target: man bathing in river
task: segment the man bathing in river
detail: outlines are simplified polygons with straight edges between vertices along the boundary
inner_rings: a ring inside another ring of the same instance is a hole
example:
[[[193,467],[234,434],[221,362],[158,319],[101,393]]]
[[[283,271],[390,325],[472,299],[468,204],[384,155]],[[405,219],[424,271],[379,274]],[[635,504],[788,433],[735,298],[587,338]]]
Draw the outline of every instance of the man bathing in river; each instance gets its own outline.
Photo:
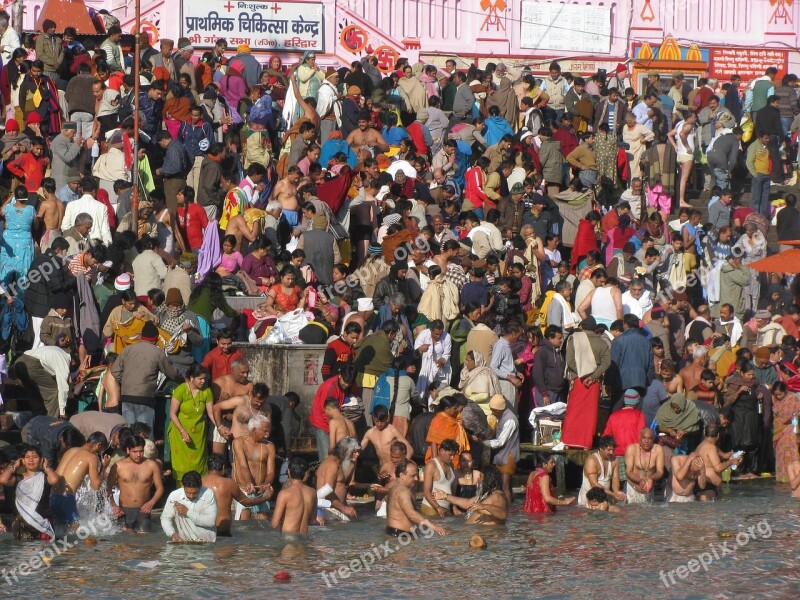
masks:
[[[654,487],[655,483],[663,478],[665,466],[662,446],[654,447],[655,435],[653,430],[648,427],[644,427],[639,431],[639,444],[630,444],[626,450],[625,457],[627,480],[626,496],[629,504],[653,502]]]
[[[347,437],[356,437],[356,431],[354,423],[345,417],[340,409],[338,399],[329,396],[324,403],[324,412],[329,421],[329,448],[334,448],[339,441]]]
[[[272,527],[276,529],[280,528],[281,533],[307,533],[309,524],[314,522],[316,516],[317,496],[316,491],[304,483],[308,468],[308,464],[304,459],[296,457],[290,461],[288,469],[288,480],[278,495],[272,519]]]
[[[375,448],[375,450],[382,465],[390,462],[390,450],[392,443],[396,441],[404,444],[406,448],[406,458],[410,459],[413,455],[413,448],[399,430],[389,423],[389,413],[384,405],[377,405],[373,410],[372,415],[374,426],[367,431],[362,440],[361,445],[362,451],[371,442]]]
[[[680,503],[691,502],[695,500],[694,491],[696,486],[703,490],[707,487],[706,466],[704,460],[696,451],[688,455],[674,455],[671,460],[671,493],[668,497],[668,502],[675,502]]]
[[[375,483],[371,485],[371,489],[376,495],[376,511],[380,513],[384,504],[383,500],[385,496],[396,482],[395,470],[407,457],[407,449],[405,444],[398,440],[391,442],[389,461],[381,464],[378,477],[379,483]],[[385,516],[385,507],[382,513],[378,516]]]
[[[272,485],[275,475],[275,446],[268,440],[271,430],[271,422],[269,418],[260,414],[251,418],[248,423],[249,435],[233,439],[232,447],[234,458],[234,462],[232,475],[235,482],[250,497],[263,494],[268,498],[272,497]],[[252,507],[247,507],[237,504],[236,509],[236,520],[248,520],[253,512],[258,520],[266,520],[269,507],[267,501]]]
[[[68,449],[62,457],[56,470],[59,480],[52,490],[50,497],[50,509],[55,524],[65,524],[75,528],[79,519],[75,494],[88,475],[91,490],[99,490],[102,484],[101,470],[107,464],[109,457],[104,457],[102,464],[98,456],[102,452],[108,447],[108,440],[102,432],[94,432],[82,446]]]
[[[269,405],[264,405],[269,394],[269,389],[267,385],[260,383],[252,385],[252,390],[249,394],[232,397],[226,400],[222,400],[214,404],[212,412],[218,433],[227,440],[245,436],[249,433],[247,427],[250,419],[259,414],[269,417],[271,412]],[[223,417],[223,413],[230,416],[230,426],[227,425]]]
[[[404,533],[410,534],[415,527],[422,525],[442,536],[445,535],[445,530],[440,526],[428,520],[416,510],[414,502],[415,487],[419,479],[417,464],[412,461],[405,460],[395,468],[396,483],[389,492],[387,499],[387,518],[386,533],[397,538]]]
[[[718,447],[721,426],[716,421],[705,426],[705,438],[697,448],[696,452],[704,460],[707,484],[701,488],[695,488],[695,495],[699,501],[709,501],[717,499],[722,482],[721,473],[734,464],[738,466],[742,461],[743,457],[734,458],[731,453],[720,451]]]
[[[245,360],[237,360],[231,363],[231,373],[219,377],[212,382],[211,389],[214,399],[214,404],[224,402],[238,396],[248,396],[253,390],[254,385],[249,378],[250,368]],[[226,414],[219,414],[211,409],[214,416],[216,428],[213,435],[212,453],[224,454],[227,446],[228,440],[220,432],[219,428],[227,423],[233,409],[222,410]]]
[[[233,480],[224,475],[225,459],[222,455],[213,454],[208,457],[208,474],[201,479],[203,487],[210,489],[214,492],[217,506],[217,517],[216,522],[217,536],[231,536],[231,524],[232,519],[231,510],[232,500],[245,507],[258,505],[268,500],[267,494],[251,498],[246,495]]]
[[[316,474],[316,483],[318,492],[327,486],[331,491],[324,497],[331,501],[331,507],[352,518],[357,517],[355,509],[346,504],[347,490],[354,477],[356,464],[361,448],[356,438],[348,437],[339,441],[326,458],[318,466]]]
[[[126,440],[125,449],[128,457],[119,461],[112,467],[109,474],[107,488],[114,515],[124,519],[124,529],[142,533],[151,533],[151,513],[164,491],[160,466],[155,460],[144,458],[145,440],[138,435]],[[120,489],[119,506],[113,500],[113,489],[116,485]],[[150,495],[154,486],[155,491]]]

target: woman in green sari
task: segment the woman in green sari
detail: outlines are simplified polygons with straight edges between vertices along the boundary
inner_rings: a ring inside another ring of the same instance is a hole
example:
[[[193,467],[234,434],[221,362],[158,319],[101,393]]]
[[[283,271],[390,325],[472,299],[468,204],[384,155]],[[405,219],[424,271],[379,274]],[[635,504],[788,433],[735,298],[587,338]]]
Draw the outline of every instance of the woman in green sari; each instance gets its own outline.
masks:
[[[601,123],[595,136],[595,142],[594,147],[596,159],[597,173],[598,183],[604,176],[613,182],[615,189],[619,184],[617,168],[617,158],[619,149],[616,136],[610,133],[607,123]]]
[[[185,382],[177,387],[172,394],[170,409],[170,423],[168,429],[168,435],[171,451],[171,462],[175,481],[179,487],[183,475],[190,471],[196,471],[203,475],[207,474],[207,423],[213,420],[212,408],[213,396],[210,389],[206,388],[207,372],[203,366],[195,364],[190,367],[186,374]]]

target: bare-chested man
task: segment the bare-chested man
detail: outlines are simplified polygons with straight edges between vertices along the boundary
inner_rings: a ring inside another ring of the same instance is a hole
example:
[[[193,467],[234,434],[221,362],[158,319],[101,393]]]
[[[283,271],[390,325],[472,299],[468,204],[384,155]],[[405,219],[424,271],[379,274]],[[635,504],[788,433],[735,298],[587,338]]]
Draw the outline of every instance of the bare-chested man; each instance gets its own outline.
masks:
[[[428,530],[432,530],[441,536],[445,535],[445,530],[440,526],[430,521],[416,510],[414,502],[415,487],[419,479],[418,467],[415,462],[406,460],[397,466],[395,471],[396,483],[390,491],[387,497],[387,520],[386,533],[391,536],[398,537],[405,533],[410,534],[415,527],[421,526]]]
[[[102,463],[98,455],[108,447],[108,440],[103,432],[94,432],[82,446],[68,449],[60,459],[56,472],[59,477],[58,483],[53,487],[50,497],[50,510],[55,524],[65,524],[69,526],[76,526],[79,519],[75,495],[88,474],[91,490],[99,490],[103,480],[100,472],[110,458],[105,456]]]
[[[711,501],[717,499],[722,481],[721,475],[729,466],[742,464],[743,456],[736,458],[729,452],[722,452],[718,447],[720,436],[721,427],[716,421],[705,426],[705,439],[696,447],[696,452],[703,460],[705,464],[706,485],[702,488],[695,491],[698,501]]]
[[[597,452],[586,458],[583,470],[583,480],[578,499],[578,506],[586,506],[586,494],[591,488],[598,487],[605,489],[609,499],[624,502],[627,497],[621,490],[618,463],[614,456],[614,452],[616,448],[616,443],[612,435],[600,437]]]
[[[248,436],[233,438],[232,447],[234,457],[233,478],[236,483],[248,496],[265,495],[268,499],[272,497],[273,492],[272,485],[275,475],[275,446],[268,439],[271,432],[271,422],[268,417],[258,414],[250,419],[248,423]],[[236,520],[249,520],[253,513],[260,520],[266,520],[269,508],[268,503],[264,502],[252,507],[247,507],[236,504]]]
[[[329,420],[329,448],[334,448],[339,441],[347,437],[356,437],[356,431],[354,423],[345,417],[339,408],[339,401],[335,398],[331,397],[326,399],[323,406],[325,415]]]
[[[164,492],[160,466],[156,461],[144,457],[145,440],[139,436],[134,436],[126,440],[125,449],[128,457],[114,464],[109,474],[107,487],[114,515],[124,519],[124,529],[148,534],[152,530],[151,519],[151,511]],[[115,504],[113,497],[113,489],[116,485],[120,489],[119,506]]]
[[[702,374],[706,367],[708,351],[704,346],[696,345],[692,352],[692,361],[685,366],[679,373],[681,379],[685,390],[691,390],[702,382]]]
[[[217,515],[216,520],[217,536],[230,536],[232,521],[231,506],[233,498],[238,503],[246,507],[258,505],[267,500],[267,494],[253,498],[248,497],[233,480],[224,475],[226,460],[222,455],[212,454],[207,460],[208,474],[201,479],[203,487],[210,489],[214,492],[217,506]]]
[[[357,118],[357,122],[358,128],[352,131],[348,136],[346,141],[356,155],[362,161],[367,158],[374,158],[379,153],[389,151],[389,146],[381,134],[376,130],[370,127],[370,116],[368,112],[361,112]]]
[[[383,498],[396,483],[395,469],[407,458],[407,447],[402,441],[396,440],[390,444],[390,458],[389,462],[381,464],[378,477],[379,483],[372,484],[371,489],[376,493],[376,511],[378,511],[380,516],[385,516],[385,509],[381,515],[381,509],[383,506]]]
[[[406,447],[406,458],[410,459],[413,455],[413,448],[403,435],[394,426],[389,423],[389,413],[387,409],[384,405],[377,405],[373,410],[372,415],[374,426],[367,431],[361,443],[362,450],[371,442],[375,448],[377,454],[381,465],[389,463],[391,459],[390,454],[391,443],[395,441],[403,442]]]
[[[228,223],[225,230],[225,235],[233,235],[236,239],[236,251],[241,250],[242,244],[242,240],[245,239],[253,243],[258,236],[260,231],[260,221],[254,221],[252,226],[248,225],[243,215],[237,214],[229,219]]]
[[[320,463],[316,473],[316,486],[318,491],[324,488],[331,490],[323,497],[331,501],[331,506],[345,515],[352,518],[357,517],[355,509],[346,504],[348,488],[354,477],[356,464],[361,448],[357,440],[351,436],[339,441],[336,446],[332,448],[330,454]]]
[[[249,435],[248,424],[251,418],[260,414],[271,418],[271,407],[265,403],[269,393],[268,385],[261,383],[257,383],[252,385],[252,392],[246,395],[233,397],[215,404],[212,409],[215,423],[218,423],[218,433],[228,440]],[[230,426],[226,425],[223,416],[224,412],[230,417]]]
[[[297,196],[297,185],[303,174],[297,166],[292,166],[288,168],[286,176],[275,185],[273,192],[273,199],[278,201],[283,208],[283,214],[292,229],[300,225],[300,221],[299,206]]]
[[[707,482],[705,463],[702,457],[696,451],[688,455],[674,455],[671,460],[671,493],[667,501],[680,503],[693,502],[695,498],[694,492],[696,485],[701,489],[705,489]]]
[[[668,394],[672,395],[678,393],[684,393],[684,389],[685,389],[682,378],[675,372],[675,365],[672,360],[665,359],[661,362],[661,366],[659,375]]]
[[[787,464],[787,473],[792,497],[800,499],[800,461],[795,461]]]
[[[307,533],[309,524],[314,522],[316,516],[317,496],[316,491],[304,483],[308,470],[308,464],[303,458],[295,457],[290,462],[288,468],[288,480],[277,497],[271,525],[275,529],[280,529],[282,533]]]
[[[55,238],[61,236],[62,232],[60,227],[65,213],[65,205],[55,196],[56,188],[56,182],[51,178],[46,178],[42,180],[41,188],[44,192],[44,196],[39,205],[36,217],[43,223],[45,230],[41,239],[40,246],[42,251],[46,250]]]
[[[211,383],[211,390],[214,397],[214,404],[221,403],[235,397],[249,395],[253,389],[253,384],[249,378],[250,367],[245,360],[236,360],[231,363],[231,373],[217,378]],[[228,424],[233,408],[224,410],[219,419],[213,407],[212,412],[215,416],[215,426],[213,437],[212,452],[218,454],[224,454],[228,441],[219,430],[220,426],[225,425],[230,428]]]
[[[640,430],[638,444],[630,444],[626,450],[625,459],[627,482],[626,494],[628,503],[633,504],[652,502],[655,482],[663,478],[665,470],[664,454],[661,446],[654,446],[655,435],[652,429],[645,427]]]

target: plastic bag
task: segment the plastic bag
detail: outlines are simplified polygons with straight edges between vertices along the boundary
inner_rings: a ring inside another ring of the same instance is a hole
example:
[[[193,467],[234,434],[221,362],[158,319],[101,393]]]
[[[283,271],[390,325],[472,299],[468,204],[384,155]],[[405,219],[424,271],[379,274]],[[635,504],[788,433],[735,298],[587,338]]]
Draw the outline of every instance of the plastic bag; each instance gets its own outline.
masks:
[[[299,308],[280,317],[264,340],[264,344],[293,344],[300,343],[299,335],[299,331],[309,323],[303,309]]]

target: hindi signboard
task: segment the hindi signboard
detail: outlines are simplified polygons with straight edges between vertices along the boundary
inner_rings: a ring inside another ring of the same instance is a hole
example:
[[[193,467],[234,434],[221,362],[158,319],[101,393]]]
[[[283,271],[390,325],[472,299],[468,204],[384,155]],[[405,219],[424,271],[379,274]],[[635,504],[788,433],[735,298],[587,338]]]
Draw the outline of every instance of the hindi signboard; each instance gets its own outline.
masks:
[[[231,48],[246,44],[254,51],[268,51],[281,50],[301,52],[311,50],[324,53],[324,4],[315,2],[272,2],[220,0],[183,0],[183,10],[182,35],[186,37],[198,48],[212,47],[217,39],[225,38]]]
[[[778,79],[788,72],[788,54],[787,50],[758,48],[711,48],[709,52],[709,69],[711,76],[727,82],[733,74],[739,74],[744,82],[763,76],[767,68],[775,66],[778,70]]]
[[[529,49],[580,52],[595,54],[606,54],[610,52],[612,38],[610,6],[599,6],[571,4],[533,0],[524,0],[521,4],[520,47]]]

